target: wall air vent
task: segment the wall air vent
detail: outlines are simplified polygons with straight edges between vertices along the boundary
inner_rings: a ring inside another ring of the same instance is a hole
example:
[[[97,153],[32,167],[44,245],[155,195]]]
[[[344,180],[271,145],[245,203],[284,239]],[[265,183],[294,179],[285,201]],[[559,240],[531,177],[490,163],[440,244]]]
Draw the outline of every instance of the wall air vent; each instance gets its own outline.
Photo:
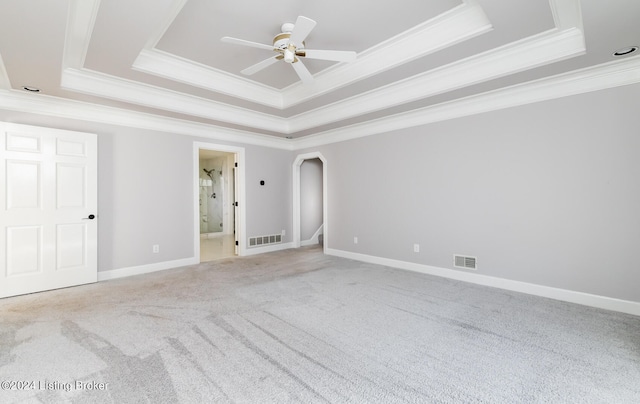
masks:
[[[459,268],[469,269],[476,270],[477,268],[477,258],[475,257],[466,256],[458,255],[454,255],[454,267]]]
[[[275,235],[271,235],[252,237],[249,238],[249,247],[255,247],[273,244],[277,244],[282,242],[282,234],[277,234]]]

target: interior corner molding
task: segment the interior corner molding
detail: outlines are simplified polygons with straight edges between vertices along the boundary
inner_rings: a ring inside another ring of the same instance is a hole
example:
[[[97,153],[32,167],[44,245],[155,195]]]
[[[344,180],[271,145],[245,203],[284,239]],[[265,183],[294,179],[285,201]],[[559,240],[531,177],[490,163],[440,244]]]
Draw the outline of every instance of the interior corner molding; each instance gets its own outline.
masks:
[[[485,286],[533,295],[573,303],[640,316],[640,302],[630,301],[576,291],[495,277],[475,273],[471,273],[445,268],[385,258],[335,249],[327,249],[326,254],[359,261],[427,274]]]

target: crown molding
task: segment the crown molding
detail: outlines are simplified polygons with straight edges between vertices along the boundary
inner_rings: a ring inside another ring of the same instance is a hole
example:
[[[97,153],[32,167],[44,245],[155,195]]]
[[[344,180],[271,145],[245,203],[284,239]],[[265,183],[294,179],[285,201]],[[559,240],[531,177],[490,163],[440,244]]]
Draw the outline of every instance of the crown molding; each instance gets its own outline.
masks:
[[[218,70],[156,49],[155,46],[177,14],[174,8],[168,15],[164,26],[148,43],[149,47],[141,52],[133,65],[134,69],[150,74],[269,106],[281,109],[285,109],[392,68],[469,39],[491,30],[492,26],[481,7],[474,3],[465,3],[412,28],[359,54],[356,61],[346,64],[342,63],[333,66],[314,76],[314,83],[304,85],[297,83],[282,90],[276,89],[236,75]]]
[[[100,0],[69,0],[68,16],[65,37],[65,42],[63,54],[63,69],[68,68],[82,68],[84,64],[87,52],[100,4]]]
[[[616,87],[640,83],[640,55],[620,61],[615,61],[550,77],[516,85],[431,106],[397,114],[374,120],[317,133],[292,141],[294,150],[310,148],[428,124],[468,116],[554,99]]]
[[[254,128],[288,134],[395,106],[539,66],[584,53],[584,39],[581,31],[574,28],[563,31],[552,30],[501,47],[388,85],[371,91],[288,118],[284,118],[153,86],[83,69],[65,69],[62,74],[61,86],[70,90],[131,103]],[[169,66],[175,70],[181,70],[176,66]]]
[[[283,97],[281,92],[271,87],[201,64],[183,58],[154,48],[142,50],[132,65],[132,69],[211,91],[229,95],[267,106],[282,109],[283,105]]]
[[[553,30],[509,44],[411,77],[313,110],[289,118],[289,128],[292,133],[414,101],[522,71],[585,53],[583,32],[574,28],[563,31]]]
[[[7,90],[11,89],[11,83],[2,58],[2,56],[0,53],[0,90],[3,90],[1,89]]]
[[[235,124],[249,126],[259,129],[282,133],[286,133],[288,129],[287,123],[283,118],[250,110],[211,100],[132,81],[85,69],[66,69],[62,72],[61,83],[62,88],[82,93],[154,108]]]
[[[358,54],[358,58],[354,62],[335,65],[314,76],[314,83],[307,85],[298,83],[283,89],[284,103],[284,108],[290,107],[364,79],[467,40],[492,30],[492,25],[481,7],[473,2],[466,2],[454,8]]]
[[[40,94],[29,94],[13,90],[0,90],[0,109],[47,116],[134,128],[219,140],[220,141],[288,150],[292,150],[291,140],[218,126],[123,109],[105,106]]]
[[[626,60],[612,62],[517,85],[379,119],[319,133],[294,140],[290,140],[244,131],[139,112],[76,101],[40,94],[28,94],[13,90],[0,90],[0,109],[16,111],[68,119],[87,121],[213,139],[222,141],[289,150],[300,150],[427,124],[574,95],[640,83],[640,55]]]

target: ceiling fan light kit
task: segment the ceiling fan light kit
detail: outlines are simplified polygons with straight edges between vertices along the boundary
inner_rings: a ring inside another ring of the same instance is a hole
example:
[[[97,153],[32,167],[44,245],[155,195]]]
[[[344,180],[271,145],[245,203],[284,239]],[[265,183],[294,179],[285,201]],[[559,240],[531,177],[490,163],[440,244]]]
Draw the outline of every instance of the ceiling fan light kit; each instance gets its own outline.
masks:
[[[327,60],[341,62],[350,62],[356,59],[356,53],[352,51],[318,50],[306,50],[304,41],[316,24],[315,21],[303,16],[299,16],[295,24],[289,23],[284,23],[281,27],[282,32],[274,37],[272,46],[231,37],[225,37],[221,38],[222,42],[275,51],[277,55],[262,61],[241,71],[242,74],[251,75],[256,73],[277,62],[282,60],[292,66],[302,82],[307,83],[313,82],[313,77],[300,58]]]

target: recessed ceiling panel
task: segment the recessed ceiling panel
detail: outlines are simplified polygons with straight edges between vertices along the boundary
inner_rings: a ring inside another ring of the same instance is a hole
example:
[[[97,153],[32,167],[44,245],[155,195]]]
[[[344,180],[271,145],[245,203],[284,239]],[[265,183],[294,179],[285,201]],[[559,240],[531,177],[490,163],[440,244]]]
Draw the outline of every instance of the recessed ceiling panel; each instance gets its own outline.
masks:
[[[240,71],[273,55],[271,51],[223,43],[219,40],[225,35],[264,44],[271,45],[274,36],[280,33],[281,24],[295,21],[299,14],[315,20],[317,24],[305,42],[308,49],[346,50],[361,52],[402,32],[462,4],[460,0],[407,0],[392,2],[373,2],[365,0],[344,1],[330,0],[319,2],[302,2],[295,0],[276,0],[265,3],[243,0],[232,2],[216,0],[189,0],[156,46],[160,50],[227,72],[240,75]],[[294,71],[284,63],[277,63],[250,78],[276,88],[282,88],[299,80]],[[313,74],[335,64],[331,62],[305,59],[304,63]]]

